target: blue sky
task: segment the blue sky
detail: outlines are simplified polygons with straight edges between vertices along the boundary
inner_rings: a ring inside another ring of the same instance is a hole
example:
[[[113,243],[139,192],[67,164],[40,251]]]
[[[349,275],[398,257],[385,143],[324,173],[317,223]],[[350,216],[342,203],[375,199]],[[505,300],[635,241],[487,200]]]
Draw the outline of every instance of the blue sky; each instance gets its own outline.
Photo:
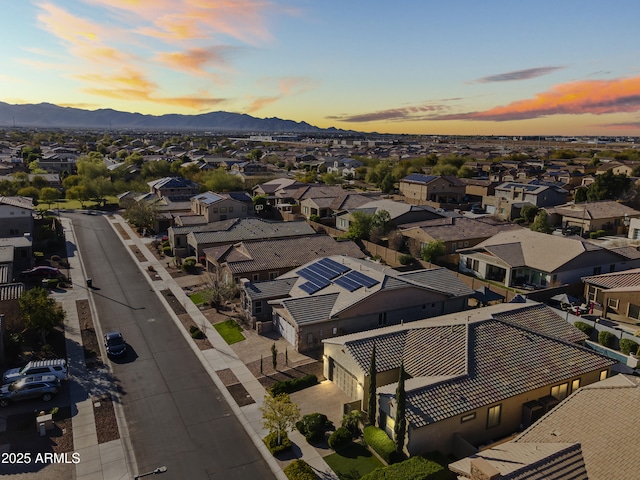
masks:
[[[52,0],[28,2],[0,1],[6,12],[0,19],[1,50],[0,100],[9,103],[50,103],[89,109],[106,108],[157,115],[167,113],[194,114],[220,110],[303,121],[322,127],[330,126],[367,132],[435,134],[548,135],[640,135],[640,35],[637,25],[640,3],[623,0],[610,5],[594,1],[519,2],[486,0],[481,2],[390,1],[146,0]]]

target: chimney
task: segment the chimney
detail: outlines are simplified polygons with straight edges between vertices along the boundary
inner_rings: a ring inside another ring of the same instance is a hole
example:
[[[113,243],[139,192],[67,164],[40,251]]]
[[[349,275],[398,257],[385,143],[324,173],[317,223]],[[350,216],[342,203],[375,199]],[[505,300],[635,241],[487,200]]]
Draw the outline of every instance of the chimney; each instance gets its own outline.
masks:
[[[471,474],[471,480],[499,480],[501,476],[500,472],[489,462],[483,458],[474,458],[470,460]]]

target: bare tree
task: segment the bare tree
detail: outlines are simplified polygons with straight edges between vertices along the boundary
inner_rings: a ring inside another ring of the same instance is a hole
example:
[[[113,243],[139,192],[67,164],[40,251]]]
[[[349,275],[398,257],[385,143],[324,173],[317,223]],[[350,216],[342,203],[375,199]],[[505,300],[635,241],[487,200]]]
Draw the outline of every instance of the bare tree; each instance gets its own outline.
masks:
[[[205,284],[206,288],[209,293],[209,302],[217,311],[225,302],[230,301],[238,294],[238,287],[233,281],[227,281],[222,275],[218,267],[214,272],[207,272],[205,275]]]

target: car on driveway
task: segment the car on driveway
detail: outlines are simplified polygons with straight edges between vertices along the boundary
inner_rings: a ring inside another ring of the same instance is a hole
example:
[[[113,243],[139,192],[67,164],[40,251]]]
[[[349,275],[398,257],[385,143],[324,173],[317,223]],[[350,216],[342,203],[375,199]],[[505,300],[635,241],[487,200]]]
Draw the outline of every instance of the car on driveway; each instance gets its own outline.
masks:
[[[55,377],[50,375],[47,381],[42,380],[32,381],[27,377],[22,379],[0,387],[0,407],[7,407],[11,402],[28,399],[40,398],[44,401],[50,401],[59,390],[60,386],[60,380]]]
[[[126,351],[126,343],[121,333],[116,331],[105,333],[104,338],[104,343],[107,354],[111,356],[118,357],[124,355]]]
[[[48,279],[58,279],[63,277],[63,275],[59,269],[53,267],[45,266],[38,266],[21,272],[21,277],[35,280]]]
[[[26,376],[35,375],[53,375],[61,380],[67,379],[68,375],[67,362],[63,359],[54,359],[50,360],[39,360],[31,361],[21,368],[15,368],[5,371],[2,377],[2,383],[10,383],[21,379]]]

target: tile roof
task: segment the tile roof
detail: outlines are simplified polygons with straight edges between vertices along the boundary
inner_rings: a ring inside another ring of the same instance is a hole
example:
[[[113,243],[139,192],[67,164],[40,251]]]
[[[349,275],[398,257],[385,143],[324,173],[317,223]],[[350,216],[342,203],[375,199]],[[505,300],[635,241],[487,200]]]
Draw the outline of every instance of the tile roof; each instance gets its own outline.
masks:
[[[412,378],[407,381],[408,419],[415,428],[468,412],[519,394],[579,376],[585,373],[610,367],[615,362],[585,348],[562,340],[563,337],[570,337],[561,326],[544,325],[541,320],[545,310],[548,315],[548,323],[567,323],[545,305],[533,303],[525,306],[521,304],[502,304],[330,339],[325,339],[324,343],[344,345],[364,373],[368,371],[372,344],[376,343],[378,371],[391,370],[398,367],[402,357]],[[395,396],[395,383],[378,389],[379,394]],[[519,325],[528,314],[538,320],[524,328]],[[549,334],[560,331],[562,338],[554,338]],[[543,333],[535,332],[533,328],[542,328]]]
[[[618,272],[615,272],[593,276],[583,277],[582,281],[593,285],[607,289],[614,289],[618,288],[640,286],[640,268]]]
[[[230,271],[235,274],[268,270],[289,269],[294,268],[322,257],[334,255],[348,255],[355,258],[364,258],[365,256],[357,245],[352,241],[337,241],[327,235],[317,235],[289,238],[277,238],[268,240],[243,242],[228,248],[221,249],[217,248],[204,250],[204,254],[214,259],[219,263],[226,263]]]
[[[445,242],[450,241],[455,241],[467,239],[486,238],[504,230],[513,230],[523,228],[514,224],[496,224],[465,217],[445,217],[415,224],[410,224],[403,226],[402,230],[405,234],[409,228],[418,228],[431,237]]]
[[[259,282],[247,282],[244,287],[245,294],[249,296],[252,301],[274,298],[288,295],[296,280],[292,278],[285,278],[281,279]]]
[[[0,204],[10,205],[13,206],[31,210],[34,210],[33,200],[29,197],[19,196],[0,196]]]
[[[431,290],[455,296],[473,295],[473,291],[466,284],[462,282],[446,268],[442,267],[436,267],[438,268],[424,269],[401,273],[396,274],[398,279],[422,286]]]
[[[576,204],[572,202],[550,208],[545,208],[549,214],[558,214],[564,216],[589,220],[604,219],[615,217],[623,218],[625,214],[631,217],[640,217],[640,212],[621,203],[610,200],[580,203]]]
[[[296,320],[298,324],[308,324],[326,320],[331,317],[331,312],[339,294],[335,292],[320,295],[292,298],[282,300],[282,304]]]
[[[280,222],[268,222],[260,219],[252,218],[244,218],[231,224],[228,229],[218,230],[208,230],[196,228],[190,233],[196,242],[202,244],[227,243],[259,239],[311,235],[316,231],[304,221]]]
[[[513,441],[517,444],[538,444],[561,442],[580,442],[588,475],[590,480],[600,480],[632,478],[640,468],[640,457],[638,453],[637,434],[640,423],[638,415],[638,406],[640,402],[640,378],[621,374],[582,388],[564,400],[557,406]]]

